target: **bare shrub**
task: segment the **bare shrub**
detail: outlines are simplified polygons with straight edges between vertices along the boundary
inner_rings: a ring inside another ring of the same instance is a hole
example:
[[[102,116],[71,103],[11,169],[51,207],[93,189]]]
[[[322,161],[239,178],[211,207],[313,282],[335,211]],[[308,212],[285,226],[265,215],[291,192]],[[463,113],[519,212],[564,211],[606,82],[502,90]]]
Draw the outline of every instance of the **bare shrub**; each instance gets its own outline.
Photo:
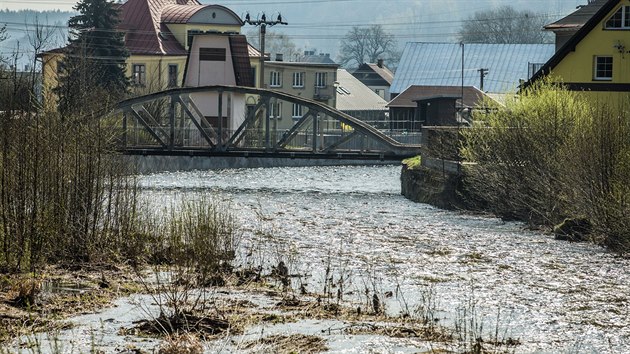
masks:
[[[160,346],[158,350],[158,354],[198,354],[203,353],[203,347],[200,342],[198,338],[193,335],[189,334],[182,334],[184,335],[171,336],[163,343]]]
[[[508,102],[506,108],[492,112],[483,116],[483,123],[463,131],[464,140],[462,154],[465,160],[477,164],[466,171],[466,184],[474,196],[485,201],[491,211],[506,219],[519,219],[528,221],[533,224],[555,223],[562,219],[562,212],[567,201],[558,167],[567,160],[565,145],[576,128],[576,122],[583,120],[588,113],[588,104],[579,98],[577,93],[568,91],[556,86],[542,84],[533,88],[520,97]]]
[[[498,110],[483,117],[482,122],[463,132],[464,139],[462,154],[465,160],[476,163],[466,170],[465,184],[473,199],[482,201],[482,206],[504,218],[524,220],[536,225],[554,225],[566,218],[588,219],[593,225],[593,239],[617,251],[626,252],[630,244],[630,209],[628,205],[630,190],[627,181],[630,176],[630,125],[628,106],[612,107],[602,103],[589,101],[580,93],[566,90],[560,85],[541,82],[528,89],[518,98],[508,103],[505,109]]]
[[[239,236],[239,230],[228,206],[202,196],[198,199],[187,200],[172,206],[154,219],[145,232],[152,237],[153,254],[149,260],[154,262],[153,280],[144,280],[145,289],[151,294],[160,311],[159,315],[141,323],[137,328],[146,333],[172,335],[195,332],[204,337],[218,334],[232,330],[232,325],[208,301],[212,296],[212,291],[209,287],[216,284],[223,273],[231,271]]]

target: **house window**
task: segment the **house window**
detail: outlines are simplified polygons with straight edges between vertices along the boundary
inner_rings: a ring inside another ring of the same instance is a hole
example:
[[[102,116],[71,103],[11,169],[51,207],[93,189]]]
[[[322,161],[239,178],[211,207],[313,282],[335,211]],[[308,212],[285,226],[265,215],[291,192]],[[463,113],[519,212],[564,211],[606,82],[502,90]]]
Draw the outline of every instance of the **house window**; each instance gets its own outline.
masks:
[[[200,48],[199,51],[199,60],[202,61],[226,61],[226,49],[224,48]]]
[[[317,72],[315,78],[315,86],[321,88],[323,88],[327,86],[327,73],[325,72]]]
[[[613,72],[613,58],[610,56],[595,56],[594,80],[612,80]]]
[[[293,73],[293,87],[299,87],[297,88],[304,87],[304,72],[295,72],[297,73]]]
[[[282,108],[282,102],[272,102],[270,105],[270,118],[281,118]]]
[[[178,86],[177,81],[178,83],[178,65],[176,64],[169,64],[168,67],[168,87],[176,87]]]
[[[605,28],[610,29],[630,29],[630,6],[622,6],[615,14],[608,19],[606,23]]]
[[[270,74],[270,87],[280,87],[282,86],[281,77],[281,73],[276,71],[271,71]]]
[[[292,118],[301,118],[302,116],[302,106],[294,103],[293,105],[292,114]]]
[[[146,83],[146,66],[143,64],[133,64],[132,67],[132,81],[133,85],[140,86],[144,86]]]

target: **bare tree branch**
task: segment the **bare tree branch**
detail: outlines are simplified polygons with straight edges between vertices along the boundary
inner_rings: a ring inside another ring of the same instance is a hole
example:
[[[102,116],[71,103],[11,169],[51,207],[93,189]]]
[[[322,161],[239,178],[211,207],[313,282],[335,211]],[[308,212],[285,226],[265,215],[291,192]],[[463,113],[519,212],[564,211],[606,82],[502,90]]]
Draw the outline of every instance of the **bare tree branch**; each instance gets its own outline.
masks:
[[[503,44],[514,43],[524,44],[533,43],[551,43],[553,39],[552,35],[542,30],[547,20],[546,17],[528,10],[518,11],[510,6],[504,6],[493,10],[477,12],[468,19],[463,25],[459,32],[459,39],[464,42],[473,43],[499,43]]]
[[[381,25],[373,25],[368,27],[353,27],[345,36],[342,40],[341,45],[339,63],[344,66],[360,65],[367,62],[373,63],[380,59],[384,59],[384,56],[388,56],[390,59],[396,57],[395,52],[396,42],[393,36],[385,31]]]

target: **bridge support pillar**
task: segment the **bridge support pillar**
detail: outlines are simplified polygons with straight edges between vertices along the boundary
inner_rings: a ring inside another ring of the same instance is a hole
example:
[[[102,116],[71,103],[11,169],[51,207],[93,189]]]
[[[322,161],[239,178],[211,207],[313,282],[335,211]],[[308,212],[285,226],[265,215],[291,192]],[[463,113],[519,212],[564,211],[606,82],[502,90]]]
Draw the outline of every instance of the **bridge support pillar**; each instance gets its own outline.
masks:
[[[319,115],[315,113],[312,117],[313,139],[312,143],[312,147],[313,153],[317,152],[318,146],[317,142],[318,138],[318,134],[319,126],[318,127]]]
[[[270,134],[271,134],[270,127],[270,113],[271,115],[270,108],[270,100],[269,96],[264,98],[265,114],[265,149],[270,151],[271,147],[271,143]]]
[[[169,105],[169,123],[170,127],[169,136],[169,140],[168,144],[170,149],[173,149],[175,144],[175,100],[173,96],[170,96]]]
[[[218,122],[217,127],[218,125],[217,134],[218,132],[217,143],[217,147],[220,151],[224,151],[223,136],[223,91],[219,91],[218,94]]]

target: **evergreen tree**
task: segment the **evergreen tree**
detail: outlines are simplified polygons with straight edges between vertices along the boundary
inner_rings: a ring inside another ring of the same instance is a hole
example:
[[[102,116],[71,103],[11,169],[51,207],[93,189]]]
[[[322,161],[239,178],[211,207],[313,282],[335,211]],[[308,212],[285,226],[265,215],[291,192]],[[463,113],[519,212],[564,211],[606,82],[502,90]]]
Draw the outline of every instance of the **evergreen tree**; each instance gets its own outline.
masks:
[[[128,92],[129,81],[125,73],[125,63],[128,53],[124,45],[124,34],[118,31],[116,27],[119,21],[118,12],[113,2],[106,0],[82,0],[73,8],[80,13],[71,18],[68,23],[70,30],[69,44],[65,50],[60,72],[59,85],[57,92],[59,96],[59,104],[61,112],[70,112],[79,110],[91,101],[100,100],[104,93],[113,100],[119,100]]]

